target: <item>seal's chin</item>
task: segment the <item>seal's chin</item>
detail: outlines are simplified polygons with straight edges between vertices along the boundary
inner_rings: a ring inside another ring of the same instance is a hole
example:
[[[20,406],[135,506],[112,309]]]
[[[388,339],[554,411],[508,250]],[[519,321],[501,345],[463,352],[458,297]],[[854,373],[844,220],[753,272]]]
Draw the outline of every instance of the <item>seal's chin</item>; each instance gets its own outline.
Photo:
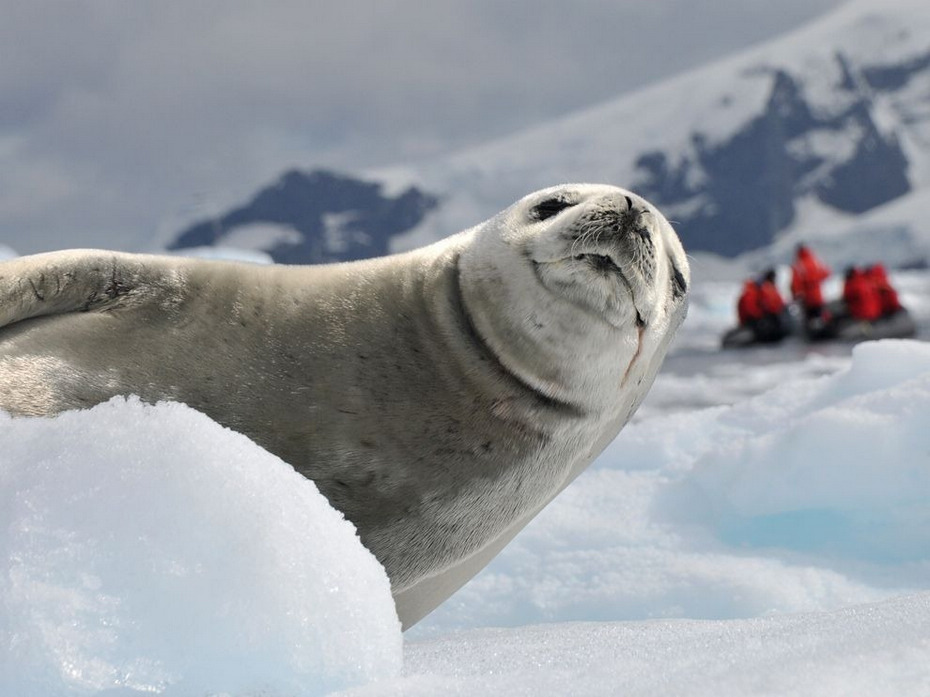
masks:
[[[646,326],[648,314],[641,309],[640,304],[643,300],[643,293],[637,291],[638,285],[622,267],[614,257],[609,254],[596,252],[586,252],[551,260],[533,261],[532,265],[537,279],[546,290],[597,319],[621,330],[635,327],[638,331]]]
[[[609,254],[594,253],[573,254],[573,260],[589,265],[596,273],[613,277],[620,281],[627,288],[635,313],[635,323],[638,328],[645,327],[646,322],[637,304],[637,296],[632,285],[620,266]]]

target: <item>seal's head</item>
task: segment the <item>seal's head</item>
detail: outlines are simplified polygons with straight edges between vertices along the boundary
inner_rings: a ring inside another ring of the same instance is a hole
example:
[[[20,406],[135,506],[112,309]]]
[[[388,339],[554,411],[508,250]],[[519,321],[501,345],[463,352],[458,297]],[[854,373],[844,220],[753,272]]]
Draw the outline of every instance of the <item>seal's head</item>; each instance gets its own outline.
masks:
[[[472,232],[483,240],[463,256],[462,263],[470,268],[470,278],[481,277],[482,288],[464,288],[465,297],[479,307],[476,323],[489,342],[513,359],[509,368],[548,395],[580,405],[614,399],[618,386],[611,380],[619,370],[621,383],[645,383],[635,399],[634,407],[645,393],[671,339],[686,315],[690,273],[686,255],[671,225],[653,205],[627,190],[607,185],[572,184],[555,187],[532,193]],[[556,374],[550,366],[563,366]]]
[[[521,239],[511,238],[508,242],[522,246],[540,281],[550,292],[561,295],[602,320],[619,328],[633,323],[641,328],[683,317],[684,303],[688,282],[688,264],[678,238],[662,214],[640,197],[617,188],[585,186],[581,187],[561,187],[540,192],[524,202],[525,214],[532,225],[525,229]]]

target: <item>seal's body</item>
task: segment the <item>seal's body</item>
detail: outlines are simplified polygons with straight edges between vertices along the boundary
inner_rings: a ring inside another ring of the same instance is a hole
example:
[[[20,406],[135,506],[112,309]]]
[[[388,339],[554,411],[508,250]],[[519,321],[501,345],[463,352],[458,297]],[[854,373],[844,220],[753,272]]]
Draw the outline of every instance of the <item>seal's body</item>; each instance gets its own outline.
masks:
[[[374,260],[314,267],[265,266],[96,251],[68,251],[25,257],[0,264],[0,408],[16,415],[46,415],[99,403],[116,395],[135,394],[148,401],[179,400],[248,436],[313,480],[329,501],[357,526],[362,541],[386,567],[404,626],[414,624],[479,570],[612,439],[644,397],[684,312],[689,269],[680,244],[665,219],[645,201],[615,186],[572,185],[536,192],[482,225],[420,250]]]

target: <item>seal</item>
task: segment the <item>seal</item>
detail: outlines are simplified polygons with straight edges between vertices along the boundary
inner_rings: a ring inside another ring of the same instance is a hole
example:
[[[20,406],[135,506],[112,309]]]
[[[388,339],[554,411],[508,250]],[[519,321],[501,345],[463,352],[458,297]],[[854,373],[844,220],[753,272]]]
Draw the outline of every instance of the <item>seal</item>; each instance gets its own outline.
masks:
[[[177,399],[250,438],[303,473],[357,528],[361,540],[385,567],[404,628],[421,619],[477,572],[609,443],[642,401],[686,312],[689,266],[676,234],[658,210],[634,193],[612,186],[574,183],[533,193],[476,227],[412,252],[364,261],[318,266],[271,266],[88,250],[53,252],[0,263],[0,407],[15,416],[48,415],[134,393],[147,402]]]

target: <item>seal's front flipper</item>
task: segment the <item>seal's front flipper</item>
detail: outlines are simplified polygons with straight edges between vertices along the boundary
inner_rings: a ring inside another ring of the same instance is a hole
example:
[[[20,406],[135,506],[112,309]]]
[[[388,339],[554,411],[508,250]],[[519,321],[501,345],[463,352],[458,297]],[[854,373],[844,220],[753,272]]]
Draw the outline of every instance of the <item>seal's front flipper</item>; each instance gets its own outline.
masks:
[[[147,291],[164,286],[158,282],[157,258],[106,251],[90,250],[66,250],[22,257],[0,263],[0,328],[32,318],[50,315],[108,309],[136,294],[148,295]]]

